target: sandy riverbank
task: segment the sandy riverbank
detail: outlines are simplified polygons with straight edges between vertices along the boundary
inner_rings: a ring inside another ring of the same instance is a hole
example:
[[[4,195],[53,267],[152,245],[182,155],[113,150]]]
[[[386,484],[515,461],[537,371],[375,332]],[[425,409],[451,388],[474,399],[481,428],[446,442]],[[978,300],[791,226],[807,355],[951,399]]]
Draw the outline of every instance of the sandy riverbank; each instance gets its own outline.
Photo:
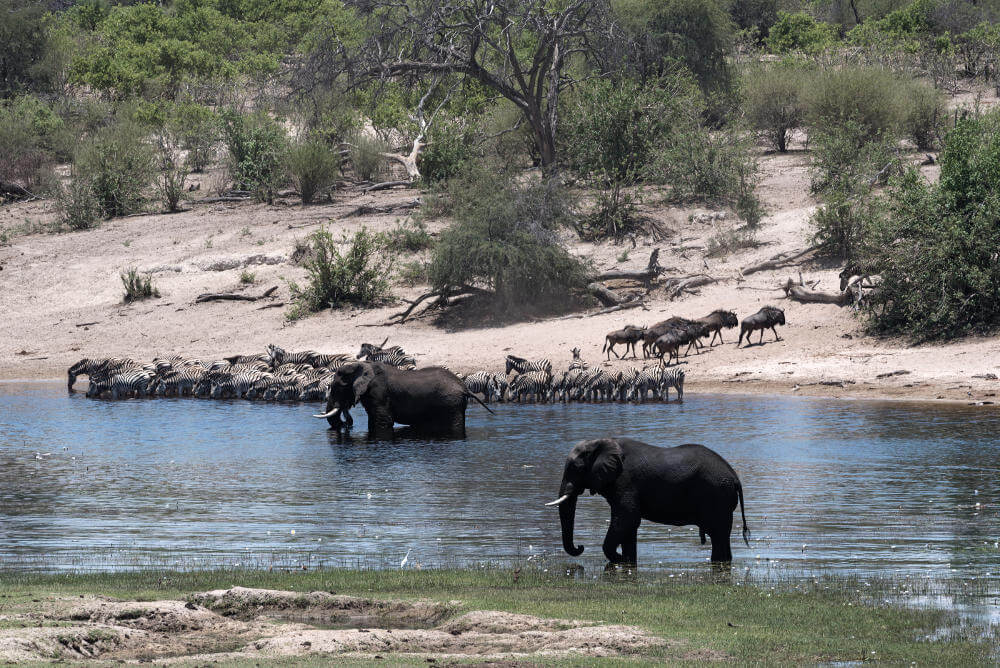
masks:
[[[617,368],[644,362],[605,360],[601,352],[604,334],[628,323],[649,324],[673,315],[700,317],[717,308],[734,309],[742,319],[768,303],[784,307],[788,323],[776,343],[768,332],[762,345],[736,348],[736,330],[726,331],[726,343],[682,360],[690,391],[790,393],[827,396],[995,402],[1000,377],[1000,338],[993,337],[922,346],[867,337],[850,308],[789,302],[777,286],[790,276],[820,281],[819,289],[836,289],[838,267],[813,264],[740,276],[740,268],[783,251],[806,248],[811,233],[809,219],[816,206],[808,190],[808,154],[763,155],[760,192],[768,211],[757,237],[761,245],[720,258],[706,256],[707,240],[728,222],[691,220],[704,209],[680,209],[647,198],[644,211],[670,232],[666,241],[641,241],[636,248],[582,243],[566,235],[574,252],[590,258],[598,269],[643,267],[653,247],[661,247],[660,261],[670,276],[704,272],[721,280],[671,302],[662,288],[652,292],[646,309],[573,319],[551,319],[451,331],[427,318],[396,326],[381,325],[401,306],[321,313],[289,325],[281,308],[259,308],[271,302],[194,302],[202,292],[240,291],[254,296],[277,285],[276,300],[288,300],[287,280],[302,280],[305,271],[290,260],[295,244],[324,223],[337,234],[361,228],[392,229],[408,212],[356,215],[359,205],[405,206],[421,194],[412,188],[371,194],[344,192],[335,202],[305,207],[291,201],[270,205],[243,203],[192,203],[184,213],[146,215],[112,220],[91,231],[59,234],[25,233],[55,218],[52,203],[43,201],[0,207],[0,228],[10,239],[0,250],[0,378],[59,378],[79,358],[118,355],[146,359],[175,352],[212,360],[226,354],[262,351],[269,342],[286,348],[356,353],[361,342],[388,339],[416,356],[421,365],[444,364],[456,371],[502,368],[504,354],[551,358],[557,368],[566,368],[573,346],[581,347],[584,360]],[[162,297],[130,305],[122,305],[119,272],[130,265],[152,273]],[[427,288],[394,286],[396,297],[414,297]],[[242,272],[254,273],[254,285],[240,285]],[[430,221],[432,234],[445,227],[446,221]]]

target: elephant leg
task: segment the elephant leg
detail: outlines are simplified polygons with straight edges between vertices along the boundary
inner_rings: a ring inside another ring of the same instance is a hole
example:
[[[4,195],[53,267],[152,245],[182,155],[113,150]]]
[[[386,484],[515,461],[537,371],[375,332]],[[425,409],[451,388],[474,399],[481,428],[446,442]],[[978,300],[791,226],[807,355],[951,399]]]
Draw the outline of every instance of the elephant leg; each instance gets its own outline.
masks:
[[[636,563],[636,554],[637,532],[640,523],[640,519],[638,515],[613,512],[609,528],[604,541],[602,548],[607,559],[613,563]],[[622,554],[618,554],[617,547],[622,545]]]
[[[732,555],[730,538],[732,527],[732,517],[730,513],[728,518],[714,524],[708,531],[712,546],[711,559],[712,562],[732,562]]]

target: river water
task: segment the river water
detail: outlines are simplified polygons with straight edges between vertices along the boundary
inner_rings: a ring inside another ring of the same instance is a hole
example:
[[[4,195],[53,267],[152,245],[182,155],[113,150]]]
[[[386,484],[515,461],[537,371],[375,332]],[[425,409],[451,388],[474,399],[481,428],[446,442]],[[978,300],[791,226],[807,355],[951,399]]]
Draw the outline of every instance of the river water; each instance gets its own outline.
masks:
[[[355,408],[356,428],[351,438],[339,439],[310,417],[317,406],[183,399],[101,401],[68,394],[62,382],[0,383],[0,569],[80,570],[149,567],[241,567],[351,565],[397,568],[409,551],[408,565],[424,567],[532,559],[579,563],[595,571],[605,564],[600,549],[609,513],[601,497],[582,497],[578,506],[576,542],[588,548],[576,561],[562,553],[557,510],[542,505],[556,496],[564,458],[576,440],[604,435],[626,435],[660,445],[701,442],[723,455],[742,477],[752,541],[749,550],[740,542],[738,518],[733,533],[735,564],[751,572],[942,578],[980,581],[982,593],[995,592],[1000,581],[1000,413],[990,408],[769,396],[734,396],[688,393],[684,405],[498,405],[496,417],[470,405],[465,441],[368,443],[364,410]],[[696,529],[643,524],[639,534],[640,566],[673,569],[703,568],[711,547],[699,545]]]

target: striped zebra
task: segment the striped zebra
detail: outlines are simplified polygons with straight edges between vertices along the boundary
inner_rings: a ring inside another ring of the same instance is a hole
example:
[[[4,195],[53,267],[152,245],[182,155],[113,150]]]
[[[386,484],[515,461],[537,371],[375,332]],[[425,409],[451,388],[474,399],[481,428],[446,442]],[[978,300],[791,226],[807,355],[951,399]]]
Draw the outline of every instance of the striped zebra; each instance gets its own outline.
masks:
[[[310,361],[313,367],[318,368],[325,368],[334,371],[351,359],[350,355],[346,354],[316,354]]]
[[[463,382],[468,390],[473,393],[483,395],[485,402],[490,403],[498,392],[493,374],[483,370],[474,373],[464,377]]]
[[[264,391],[274,377],[273,374],[252,368],[244,368],[221,374],[212,384],[209,396],[214,399],[227,398],[243,398],[249,394],[253,398]]]
[[[577,346],[571,349],[572,360],[569,366],[569,370],[580,369],[586,369],[590,367],[581,357],[581,351]]]
[[[139,363],[129,358],[99,358],[91,359],[85,358],[72,365],[68,371],[68,390],[73,393],[73,387],[78,376],[87,375],[89,379],[99,375],[105,376],[112,373],[129,369],[137,369],[142,367]]]
[[[547,401],[552,384],[552,377],[548,372],[535,370],[520,374],[510,382],[510,393],[513,401],[523,402],[529,395],[533,402]]]
[[[256,353],[258,354],[244,355],[235,355],[222,358],[226,361],[233,365],[244,364],[249,364],[261,362],[268,366],[270,365],[270,359],[267,353]]]
[[[679,402],[683,402],[685,371],[676,368],[672,369],[660,368],[660,376],[659,387],[663,401],[669,401],[669,390],[672,386],[677,393]]]
[[[510,374],[513,370],[520,374],[538,371],[543,372],[551,376],[553,367],[552,362],[545,358],[537,360],[530,361],[526,359],[512,355],[506,355],[506,374]]]
[[[615,394],[621,373],[609,374],[603,370],[599,370],[587,382],[585,395],[589,397],[591,401],[598,401],[602,402],[612,399]]]
[[[398,368],[411,370],[416,368],[416,361],[414,357],[407,355],[398,345],[388,349],[371,349],[363,355],[358,356],[370,362],[376,362],[393,366]]]
[[[660,399],[660,385],[661,373],[658,367],[645,366],[640,370],[635,370],[635,375],[632,379],[627,394],[627,399],[631,401],[645,402],[651,392],[654,399]]]
[[[134,368],[105,374],[97,374],[89,377],[89,384],[86,397],[101,397],[106,395],[115,400],[123,398],[142,397],[148,395],[151,383],[155,375],[152,371],[138,368]]]
[[[289,353],[283,349],[273,344],[268,344],[267,349],[267,356],[270,367],[275,368],[287,364],[307,364],[312,366],[312,360],[320,354],[315,351],[309,350],[305,351]]]
[[[150,393],[159,396],[188,396],[193,394],[195,386],[208,371],[202,367],[198,366],[190,366],[172,370],[166,374],[160,375],[152,382]]]

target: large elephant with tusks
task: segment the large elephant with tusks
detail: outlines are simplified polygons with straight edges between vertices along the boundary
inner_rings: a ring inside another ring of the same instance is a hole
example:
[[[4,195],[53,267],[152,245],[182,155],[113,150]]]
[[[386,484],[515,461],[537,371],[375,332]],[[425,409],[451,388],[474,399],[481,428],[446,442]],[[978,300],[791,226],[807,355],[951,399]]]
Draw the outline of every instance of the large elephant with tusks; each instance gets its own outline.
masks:
[[[349,410],[360,401],[368,416],[370,438],[385,439],[393,437],[393,425],[397,423],[409,426],[421,434],[460,438],[465,436],[465,412],[470,396],[489,410],[484,403],[472,394],[455,374],[442,367],[431,367],[415,370],[405,370],[381,363],[357,361],[340,366],[331,385],[325,412],[314,417],[327,419],[331,427],[337,430],[354,425]]]

